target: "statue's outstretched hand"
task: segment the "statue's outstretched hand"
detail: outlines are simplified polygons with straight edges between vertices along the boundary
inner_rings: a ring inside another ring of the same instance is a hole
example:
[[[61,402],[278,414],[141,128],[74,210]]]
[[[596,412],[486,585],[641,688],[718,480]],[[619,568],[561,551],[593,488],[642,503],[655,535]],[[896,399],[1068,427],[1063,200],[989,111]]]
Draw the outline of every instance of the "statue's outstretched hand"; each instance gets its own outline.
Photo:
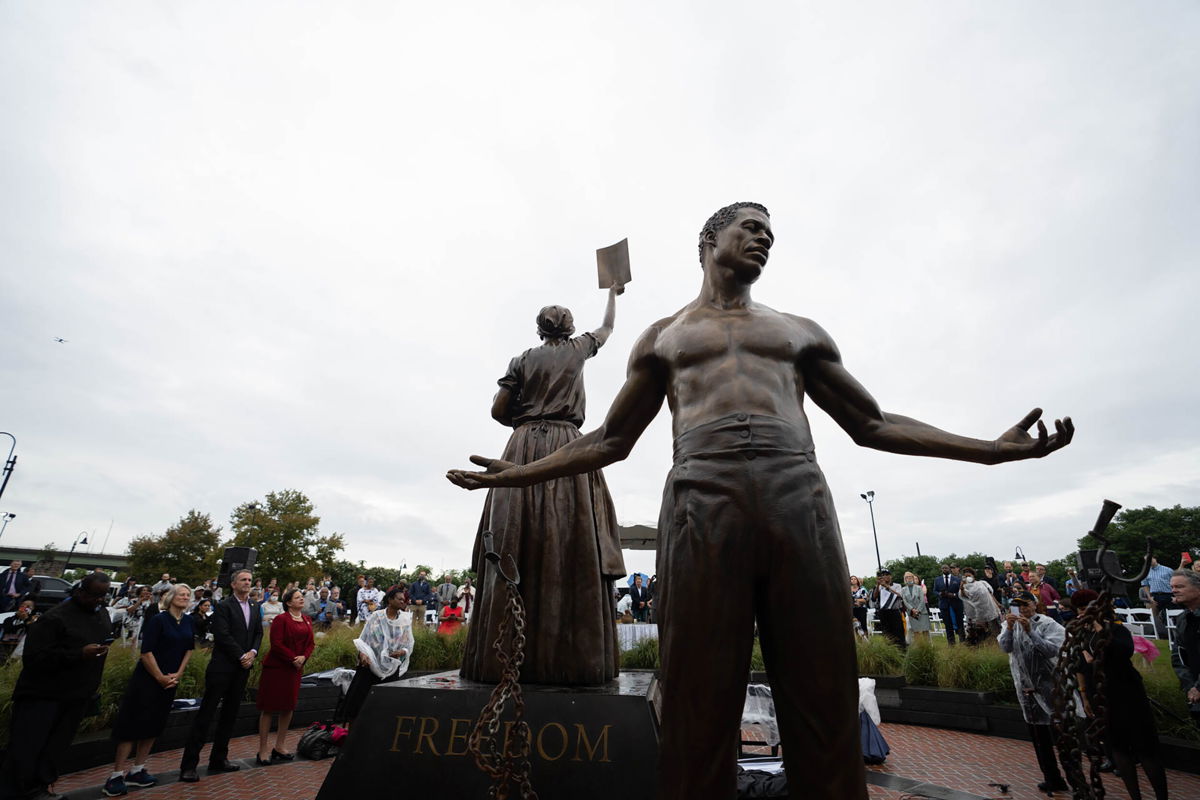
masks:
[[[1069,416],[1054,422],[1056,433],[1049,436],[1046,425],[1040,418],[1043,410],[1035,407],[1025,417],[996,440],[996,451],[1001,462],[1043,457],[1069,444],[1074,436],[1074,426]],[[1036,438],[1030,435],[1029,430],[1037,422],[1038,433]]]
[[[469,461],[485,468],[486,472],[480,472],[461,470],[449,470],[445,476],[453,483],[463,488],[471,490],[481,488],[504,487],[520,486],[516,479],[516,471],[517,465],[498,459],[491,459],[473,454]]]

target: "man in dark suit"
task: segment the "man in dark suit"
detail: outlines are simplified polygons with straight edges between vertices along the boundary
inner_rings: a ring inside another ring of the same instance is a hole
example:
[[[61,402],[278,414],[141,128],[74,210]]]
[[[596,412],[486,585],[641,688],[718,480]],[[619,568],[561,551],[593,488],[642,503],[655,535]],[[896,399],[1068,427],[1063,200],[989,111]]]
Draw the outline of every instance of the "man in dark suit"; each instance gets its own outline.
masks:
[[[942,575],[935,580],[934,591],[938,599],[939,608],[948,645],[954,645],[956,641],[955,637],[963,638],[963,605],[959,594],[961,586],[961,578],[951,574],[951,567],[947,564],[941,564]]]
[[[209,773],[238,771],[239,767],[228,760],[228,745],[250,671],[258,654],[262,636],[262,625],[259,604],[248,599],[253,577],[251,571],[243,569],[234,573],[231,578],[232,595],[216,605],[209,626],[214,640],[212,655],[205,677],[205,689],[200,709],[197,713],[181,761],[180,781],[195,782],[199,780],[197,770],[201,750],[213,717],[220,705],[220,715],[209,756],[208,769]]]
[[[631,599],[631,610],[634,617],[638,622],[645,622],[647,617],[648,605],[650,596],[647,588],[643,587],[641,574],[635,574],[634,579],[634,583],[629,592]]]
[[[29,590],[30,582],[30,577],[22,571],[22,561],[13,559],[9,569],[0,574],[0,613],[15,610],[19,598]]]

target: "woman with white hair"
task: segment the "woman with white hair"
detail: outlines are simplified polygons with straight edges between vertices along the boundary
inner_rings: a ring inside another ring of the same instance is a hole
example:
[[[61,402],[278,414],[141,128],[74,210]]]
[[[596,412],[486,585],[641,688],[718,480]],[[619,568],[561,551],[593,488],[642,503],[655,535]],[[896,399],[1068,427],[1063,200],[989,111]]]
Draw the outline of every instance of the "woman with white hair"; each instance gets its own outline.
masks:
[[[910,640],[922,639],[928,641],[930,636],[931,626],[931,616],[928,609],[925,588],[920,582],[918,576],[911,572],[905,572],[903,577],[904,583],[900,590],[908,619],[908,634]]]
[[[146,619],[141,630],[141,654],[120,704],[112,735],[117,742],[114,771],[103,787],[103,794],[112,797],[126,795],[128,786],[148,787],[157,784],[157,778],[146,771],[146,762],[154,742],[164,728],[179,682],[185,671],[194,646],[194,634],[191,617],[185,613],[190,603],[192,592],[187,584],[177,583],[165,590],[159,602],[160,612]],[[130,754],[134,763],[130,769]]]

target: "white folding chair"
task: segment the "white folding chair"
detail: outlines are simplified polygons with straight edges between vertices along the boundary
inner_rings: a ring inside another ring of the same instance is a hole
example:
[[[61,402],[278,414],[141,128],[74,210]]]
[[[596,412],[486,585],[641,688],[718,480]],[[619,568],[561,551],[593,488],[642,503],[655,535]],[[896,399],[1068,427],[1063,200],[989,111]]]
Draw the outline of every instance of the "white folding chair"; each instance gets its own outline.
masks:
[[[1181,614],[1185,613],[1185,609],[1172,609],[1166,611],[1166,623],[1168,638],[1168,642],[1174,646],[1175,635],[1176,631],[1177,619]]]
[[[941,616],[940,609],[936,607],[930,607],[929,610],[931,626],[931,635],[945,636],[945,626]]]
[[[1144,608],[1133,608],[1131,609],[1125,609],[1127,622],[1132,631],[1144,636],[1152,638],[1156,636],[1155,622],[1153,613],[1150,609]]]

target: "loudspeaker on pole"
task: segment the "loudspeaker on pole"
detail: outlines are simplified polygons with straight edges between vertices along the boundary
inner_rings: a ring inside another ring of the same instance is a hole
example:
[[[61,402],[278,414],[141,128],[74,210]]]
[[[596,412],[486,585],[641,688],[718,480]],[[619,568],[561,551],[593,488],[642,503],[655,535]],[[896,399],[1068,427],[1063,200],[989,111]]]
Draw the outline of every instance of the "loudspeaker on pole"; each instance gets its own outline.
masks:
[[[218,586],[227,591],[230,587],[230,580],[233,573],[242,569],[253,569],[257,558],[257,550],[249,547],[227,547],[219,563]]]

